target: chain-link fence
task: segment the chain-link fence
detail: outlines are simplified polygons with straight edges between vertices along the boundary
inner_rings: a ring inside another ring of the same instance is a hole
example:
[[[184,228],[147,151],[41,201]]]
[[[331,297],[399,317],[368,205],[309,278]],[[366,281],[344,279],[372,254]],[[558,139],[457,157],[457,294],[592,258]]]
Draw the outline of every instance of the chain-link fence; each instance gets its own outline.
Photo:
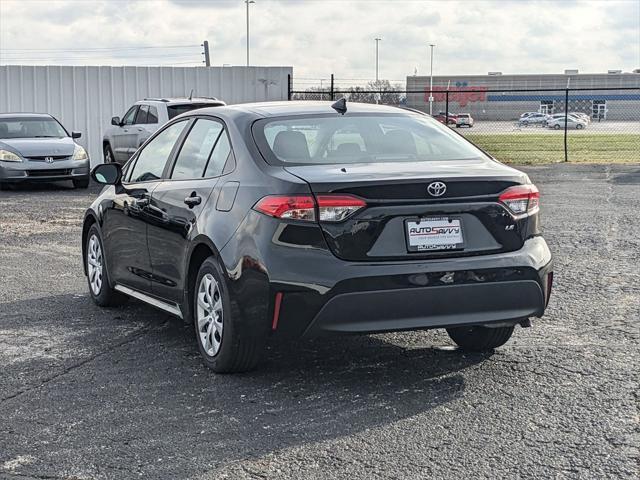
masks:
[[[325,85],[299,90],[290,87],[289,100],[335,100],[343,97],[352,102],[377,103],[415,109],[431,114],[436,119],[454,129],[500,161],[518,163],[542,163],[566,161],[602,163],[619,162],[640,162],[640,87],[544,89],[535,90],[527,89],[495,90],[484,88],[435,88],[431,90],[401,90],[387,82],[368,82],[380,88],[374,89],[366,87],[336,88],[332,76]]]

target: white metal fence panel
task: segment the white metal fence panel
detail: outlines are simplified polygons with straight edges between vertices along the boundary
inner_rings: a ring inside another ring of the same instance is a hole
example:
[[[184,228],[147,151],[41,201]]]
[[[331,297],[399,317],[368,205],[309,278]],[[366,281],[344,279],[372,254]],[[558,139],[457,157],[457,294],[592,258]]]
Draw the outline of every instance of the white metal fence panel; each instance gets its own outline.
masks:
[[[102,135],[112,116],[122,116],[135,101],[148,97],[187,97],[193,88],[194,96],[216,97],[230,104],[260,101],[286,100],[288,93],[287,75],[292,73],[292,67],[160,67],[28,66],[0,66],[0,113],[13,112],[26,112],[49,113],[59,119],[67,129],[80,131],[84,134],[79,141],[90,153],[92,166],[102,161]]]

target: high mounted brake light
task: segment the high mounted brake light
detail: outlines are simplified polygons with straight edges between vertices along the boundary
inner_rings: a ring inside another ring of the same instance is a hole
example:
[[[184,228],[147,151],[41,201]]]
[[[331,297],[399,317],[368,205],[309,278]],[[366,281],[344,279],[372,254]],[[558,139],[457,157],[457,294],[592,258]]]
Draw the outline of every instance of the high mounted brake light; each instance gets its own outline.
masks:
[[[499,201],[505,205],[510,211],[516,215],[529,214],[535,213],[539,207],[540,194],[536,186],[532,184],[528,184],[526,185],[519,185],[511,187],[503,191],[499,197]]]
[[[306,221],[316,221],[316,206],[319,221],[326,222],[339,222],[344,220],[360,209],[366,206],[366,201],[351,195],[342,195],[324,194],[318,195],[315,200],[312,195],[296,195],[292,196],[278,195],[271,195],[264,197],[256,203],[253,209],[264,214],[277,218]]]

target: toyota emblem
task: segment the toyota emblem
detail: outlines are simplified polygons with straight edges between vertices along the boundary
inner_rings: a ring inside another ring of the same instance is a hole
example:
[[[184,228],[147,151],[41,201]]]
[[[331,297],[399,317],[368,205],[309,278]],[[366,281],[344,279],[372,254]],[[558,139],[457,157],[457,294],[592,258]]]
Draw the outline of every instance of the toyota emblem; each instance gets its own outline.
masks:
[[[446,186],[443,182],[438,181],[430,183],[427,187],[427,190],[430,195],[434,197],[439,197],[443,195],[446,191],[447,187]]]
[[[45,157],[45,162],[49,163],[53,163],[54,159],[52,158],[54,157],[49,156]]]

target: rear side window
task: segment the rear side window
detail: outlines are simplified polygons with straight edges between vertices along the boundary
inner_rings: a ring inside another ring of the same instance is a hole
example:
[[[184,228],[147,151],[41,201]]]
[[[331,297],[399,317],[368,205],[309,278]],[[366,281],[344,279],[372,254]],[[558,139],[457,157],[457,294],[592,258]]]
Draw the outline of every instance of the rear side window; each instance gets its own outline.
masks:
[[[188,103],[190,104],[175,105],[171,105],[167,107],[167,111],[169,119],[171,119],[183,113],[202,108],[213,106],[209,104]]]
[[[259,148],[270,164],[334,164],[427,161],[460,160],[481,158],[485,155],[474,146],[430,117],[414,114],[357,114],[349,116],[327,115],[300,116],[260,120],[254,124],[253,130]]]
[[[213,151],[208,163],[205,174],[206,177],[213,177],[221,175],[231,151],[231,147],[229,141],[227,133],[223,130]]]
[[[212,157],[217,143],[222,134],[226,139],[226,135],[223,132],[223,125],[219,122],[206,119],[198,119],[192,127],[185,140],[178,155],[171,177],[173,179],[185,179],[202,178],[208,163]]]
[[[138,155],[129,178],[130,182],[139,182],[157,180],[161,178],[167,161],[177,140],[188,121],[180,121],[165,128],[142,149]]]
[[[158,113],[157,108],[153,106],[149,106],[147,120],[147,124],[157,124],[158,122]]]

